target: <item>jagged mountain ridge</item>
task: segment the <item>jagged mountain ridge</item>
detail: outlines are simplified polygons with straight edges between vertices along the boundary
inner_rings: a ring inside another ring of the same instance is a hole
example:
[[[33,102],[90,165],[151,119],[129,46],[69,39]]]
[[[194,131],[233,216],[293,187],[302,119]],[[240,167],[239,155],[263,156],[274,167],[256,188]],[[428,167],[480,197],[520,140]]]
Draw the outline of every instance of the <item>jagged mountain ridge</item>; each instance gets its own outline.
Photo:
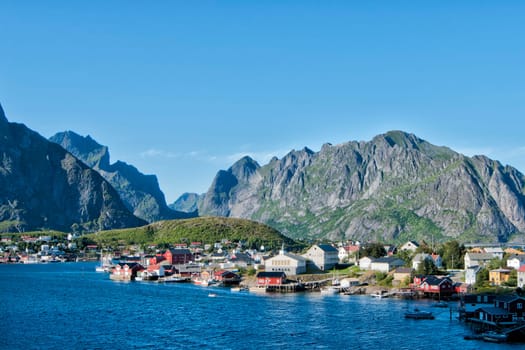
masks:
[[[156,176],[143,174],[133,166],[121,161],[110,164],[110,157],[108,147],[101,145],[88,135],[84,137],[71,131],[60,132],[51,137],[50,141],[54,142],[60,145],[70,152],[100,174],[116,189],[127,208],[131,211],[138,217],[150,222],[193,217],[198,216],[195,211],[187,213],[171,209],[167,206],[164,194],[161,190]]]
[[[108,229],[143,226],[146,222],[134,216],[124,205],[114,188],[98,174],[61,147],[47,140],[22,124],[8,122],[0,105],[0,222],[2,231],[22,231],[44,229],[53,229],[65,231],[94,231]]]
[[[364,240],[399,240],[419,238],[456,239],[463,241],[506,241],[522,237],[525,230],[525,178],[519,171],[483,156],[467,157],[448,148],[435,146],[411,134],[399,131],[392,131],[374,138],[368,142],[349,142],[337,145],[325,144],[318,153],[307,148],[289,153],[281,159],[275,158],[262,167],[249,157],[243,158],[226,171],[219,172],[199,205],[200,215],[214,215],[247,218],[263,222],[294,238],[328,238],[333,239],[350,238]]]

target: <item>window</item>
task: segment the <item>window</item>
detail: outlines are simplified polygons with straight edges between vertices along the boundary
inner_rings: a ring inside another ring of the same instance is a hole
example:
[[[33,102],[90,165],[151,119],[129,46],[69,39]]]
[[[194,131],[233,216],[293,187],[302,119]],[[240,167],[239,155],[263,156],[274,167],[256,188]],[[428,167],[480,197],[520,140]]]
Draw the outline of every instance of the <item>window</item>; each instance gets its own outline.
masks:
[[[517,309],[520,310],[523,308],[523,304],[521,303],[517,303]]]

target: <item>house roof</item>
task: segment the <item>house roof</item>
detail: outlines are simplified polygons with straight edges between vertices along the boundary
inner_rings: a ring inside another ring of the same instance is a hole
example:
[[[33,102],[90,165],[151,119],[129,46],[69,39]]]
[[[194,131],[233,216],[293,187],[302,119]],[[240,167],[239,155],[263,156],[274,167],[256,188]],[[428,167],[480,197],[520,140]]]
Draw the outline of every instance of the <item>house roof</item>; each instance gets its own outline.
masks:
[[[521,272],[525,272],[525,265],[524,265],[520,266],[520,268],[516,271]]]
[[[402,260],[398,258],[394,257],[380,257],[382,258],[378,258],[372,261],[374,263],[387,263],[390,265],[394,265],[394,264],[402,266],[406,263]]]
[[[282,278],[286,277],[286,274],[283,272],[259,272],[256,277],[259,278]]]
[[[334,247],[332,245],[326,244],[319,244],[321,245],[317,245],[320,249],[326,252],[338,252],[338,250]]]
[[[505,295],[497,296],[495,299],[495,301],[510,302],[519,299],[523,299],[523,298],[514,294],[508,294],[510,295]]]
[[[423,283],[427,283],[429,285],[439,285],[444,282],[447,281],[451,282],[451,280],[447,277],[443,277],[441,278],[433,275],[429,275],[423,282]]]
[[[503,315],[508,315],[508,314],[507,310],[501,308],[493,307],[483,307],[479,309],[477,309],[477,311],[481,311],[487,313],[487,314],[505,316]]]
[[[170,251],[172,255],[178,255],[187,254],[191,255],[192,254],[190,250],[185,248],[170,248],[169,251]]]
[[[494,256],[492,254],[488,253],[473,253],[469,252],[465,254],[472,260],[490,260],[494,259]]]

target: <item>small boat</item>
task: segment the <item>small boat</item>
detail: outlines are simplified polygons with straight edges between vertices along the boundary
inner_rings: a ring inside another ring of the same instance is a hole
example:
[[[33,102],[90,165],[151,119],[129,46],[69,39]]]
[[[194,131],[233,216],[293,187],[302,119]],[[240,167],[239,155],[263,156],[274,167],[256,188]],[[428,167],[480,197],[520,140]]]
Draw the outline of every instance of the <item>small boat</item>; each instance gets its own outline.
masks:
[[[218,295],[215,293],[210,293],[209,292],[208,297],[215,297]]]
[[[482,338],[484,341],[491,342],[501,343],[502,342],[506,342],[508,337],[507,334],[501,333],[499,333],[495,331],[488,331],[483,333],[482,334]]]
[[[433,307],[446,308],[448,307],[448,304],[447,303],[442,301],[439,301],[435,303],[434,302]]]
[[[324,287],[320,289],[321,294],[326,295],[331,295],[339,293],[339,289],[335,287],[331,286],[327,287]]]
[[[249,290],[249,288],[247,287],[233,287],[229,290],[232,292],[248,292]]]
[[[370,296],[374,298],[380,299],[384,298],[388,298],[388,294],[387,293],[379,292],[373,292],[375,293],[371,293]]]
[[[414,311],[409,311],[405,313],[405,318],[412,319],[433,319],[435,318],[432,312],[426,311],[422,311],[418,309],[414,309]]]

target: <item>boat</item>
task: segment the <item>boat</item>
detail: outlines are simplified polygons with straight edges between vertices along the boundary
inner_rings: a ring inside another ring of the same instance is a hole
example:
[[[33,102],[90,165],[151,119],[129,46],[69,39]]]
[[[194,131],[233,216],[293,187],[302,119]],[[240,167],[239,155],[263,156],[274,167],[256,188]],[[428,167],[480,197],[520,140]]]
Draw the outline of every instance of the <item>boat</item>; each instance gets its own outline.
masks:
[[[437,302],[432,305],[433,307],[446,308],[448,307],[448,304],[447,303],[442,301],[439,301]]]
[[[331,286],[327,287],[324,287],[320,289],[321,294],[327,295],[331,295],[339,293],[340,290],[338,288]]]
[[[249,290],[249,288],[247,287],[233,287],[229,290],[232,292],[248,292]]]
[[[215,297],[218,295],[215,293],[210,293],[209,292],[208,297]]]
[[[412,319],[433,319],[435,318],[432,312],[426,311],[422,311],[416,308],[412,311],[407,311],[405,314],[405,318]]]
[[[483,333],[482,334],[482,338],[484,341],[497,343],[506,342],[508,337],[507,334],[501,333],[499,333],[495,331],[488,331]]]
[[[169,276],[159,280],[159,282],[170,283],[184,283],[189,282],[191,281],[189,277],[173,276]]]
[[[384,298],[388,298],[388,294],[381,291],[379,292],[375,292],[370,294],[371,297],[380,299]]]

